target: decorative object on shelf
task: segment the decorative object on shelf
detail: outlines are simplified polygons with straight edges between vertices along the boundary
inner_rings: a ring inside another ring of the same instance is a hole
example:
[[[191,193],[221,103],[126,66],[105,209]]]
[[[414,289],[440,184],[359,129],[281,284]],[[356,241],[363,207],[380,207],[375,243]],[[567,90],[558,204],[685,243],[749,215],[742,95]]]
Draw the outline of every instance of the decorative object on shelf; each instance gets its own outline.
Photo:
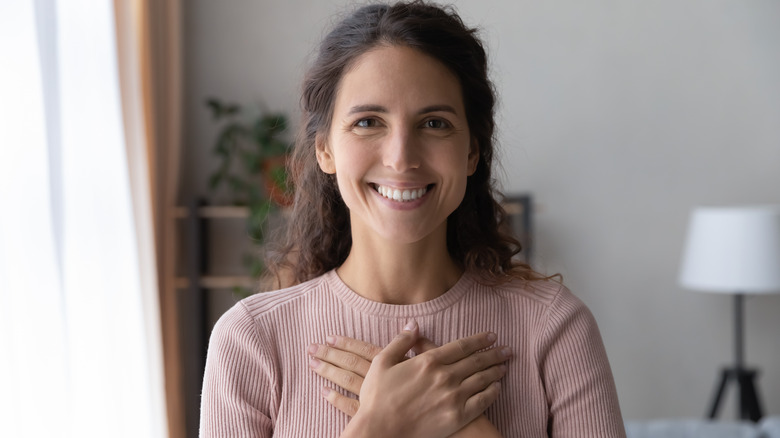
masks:
[[[286,133],[287,119],[285,115],[277,113],[259,113],[255,115],[238,105],[212,98],[207,100],[207,105],[211,111],[214,120],[222,125],[214,146],[213,151],[220,159],[220,166],[210,175],[209,186],[212,191],[225,187],[230,191],[233,205],[245,206],[248,210],[247,230],[250,237],[259,247],[264,239],[264,229],[269,215],[276,209],[290,205],[292,200],[292,191],[288,184],[286,162],[291,146],[283,137]],[[265,269],[258,251],[245,256],[245,262],[252,277],[259,277]],[[239,294],[245,296],[250,292],[241,286],[237,286],[233,289]]]
[[[728,382],[734,382],[738,389],[738,418],[757,421],[763,416],[755,384],[758,370],[746,368],[744,363],[743,322],[743,303],[745,294],[764,294],[780,292],[780,206],[759,207],[701,207],[692,211],[683,257],[680,282],[686,288],[706,292],[734,294],[734,347],[735,357],[733,366],[722,370],[709,413],[709,418],[716,418]]]

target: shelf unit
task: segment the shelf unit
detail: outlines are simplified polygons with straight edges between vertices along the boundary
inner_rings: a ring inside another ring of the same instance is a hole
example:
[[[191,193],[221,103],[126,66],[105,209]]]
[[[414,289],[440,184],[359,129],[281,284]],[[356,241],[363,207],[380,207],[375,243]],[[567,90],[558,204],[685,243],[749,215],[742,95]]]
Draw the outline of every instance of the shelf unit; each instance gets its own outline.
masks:
[[[185,395],[185,405],[187,405],[187,416],[192,416],[192,424],[197,424],[196,418],[199,414],[200,394],[211,327],[209,290],[218,289],[231,289],[236,286],[252,287],[257,280],[247,275],[214,275],[209,272],[209,222],[215,220],[237,220],[238,226],[244,228],[244,223],[249,214],[248,208],[236,206],[209,206],[202,200],[197,198],[191,200],[187,205],[174,208],[174,216],[178,221],[182,233],[180,246],[188,251],[182,259],[184,275],[176,278],[176,289],[179,294],[181,329],[185,336],[181,347],[185,365],[184,376],[188,390]]]
[[[196,267],[191,260],[188,266],[186,277],[177,277],[176,282],[177,289],[190,289],[191,283],[202,289],[225,289],[237,286],[250,287],[254,280],[251,276],[221,275],[201,275],[207,271],[207,264],[208,246],[206,242],[207,234],[205,221],[212,219],[246,219],[249,215],[248,208],[239,206],[209,206],[200,201],[194,201],[187,207],[180,206],[174,210],[175,218],[187,221],[188,239],[193,248],[193,254],[198,258]]]

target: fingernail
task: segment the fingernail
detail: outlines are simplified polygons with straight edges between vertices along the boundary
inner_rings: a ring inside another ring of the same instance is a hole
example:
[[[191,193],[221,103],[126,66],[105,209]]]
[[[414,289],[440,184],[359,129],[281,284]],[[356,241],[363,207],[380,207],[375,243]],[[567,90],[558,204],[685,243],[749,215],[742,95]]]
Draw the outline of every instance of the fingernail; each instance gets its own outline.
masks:
[[[499,367],[499,371],[503,374],[505,374],[507,369],[508,368],[504,365],[500,365]]]
[[[307,352],[311,355],[317,354],[316,353],[318,349],[317,345],[313,344],[311,344],[308,348]]]
[[[487,336],[488,341],[491,342],[495,342],[496,338],[497,340],[497,336],[496,334],[491,332]]]
[[[309,361],[309,364],[311,368],[316,368],[319,366],[320,362],[318,359],[312,357]]]
[[[494,381],[494,384],[496,388],[496,389],[500,389],[501,385],[500,382],[496,381],[495,383]]]
[[[509,347],[505,347],[501,349],[501,353],[503,356],[508,358],[509,357],[512,355],[512,352],[510,348]]]
[[[404,330],[409,331],[413,331],[417,326],[417,325],[416,321],[412,320],[404,327]]]
[[[331,335],[327,336],[326,337],[326,343],[331,346],[334,346],[336,342],[336,338],[333,336],[329,336]]]
[[[321,395],[324,397],[328,397],[331,391],[331,389],[326,387],[323,387],[321,390]]]

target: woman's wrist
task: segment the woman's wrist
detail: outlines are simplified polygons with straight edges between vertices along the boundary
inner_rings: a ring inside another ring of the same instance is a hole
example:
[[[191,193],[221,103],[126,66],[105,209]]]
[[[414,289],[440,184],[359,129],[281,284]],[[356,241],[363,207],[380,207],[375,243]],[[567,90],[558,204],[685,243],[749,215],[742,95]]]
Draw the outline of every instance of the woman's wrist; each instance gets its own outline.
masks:
[[[350,421],[347,426],[341,434],[339,438],[361,438],[365,437],[380,438],[391,438],[392,435],[387,428],[378,424],[366,415],[361,415],[359,411]]]
[[[502,436],[492,423],[489,421],[485,415],[481,415],[467,425],[462,429],[449,437],[451,438],[499,438]]]

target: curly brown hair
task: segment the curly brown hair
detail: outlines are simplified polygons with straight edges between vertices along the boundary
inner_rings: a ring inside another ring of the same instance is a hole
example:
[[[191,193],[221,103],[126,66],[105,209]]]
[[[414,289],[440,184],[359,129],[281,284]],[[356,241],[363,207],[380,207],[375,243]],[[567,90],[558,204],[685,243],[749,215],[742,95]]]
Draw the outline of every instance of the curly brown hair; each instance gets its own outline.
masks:
[[[452,7],[444,7],[422,1],[362,6],[335,26],[322,41],[317,57],[305,76],[301,98],[302,121],[288,165],[291,183],[295,190],[293,207],[284,231],[266,253],[266,264],[273,287],[286,287],[309,280],[341,265],[349,254],[352,242],[349,212],[340,195],[334,176],[320,171],[315,154],[315,137],[329,131],[335,101],[341,78],[358,57],[380,44],[411,47],[439,61],[454,73],[460,82],[470,134],[477,140],[480,155],[476,170],[468,179],[464,198],[458,208],[447,218],[447,247],[452,259],[464,269],[476,271],[488,283],[498,284],[510,279],[534,280],[546,278],[513,257],[522,249],[505,227],[506,214],[499,202],[492,171],[494,161],[495,93],[488,75],[487,57],[476,30],[466,26]]]

